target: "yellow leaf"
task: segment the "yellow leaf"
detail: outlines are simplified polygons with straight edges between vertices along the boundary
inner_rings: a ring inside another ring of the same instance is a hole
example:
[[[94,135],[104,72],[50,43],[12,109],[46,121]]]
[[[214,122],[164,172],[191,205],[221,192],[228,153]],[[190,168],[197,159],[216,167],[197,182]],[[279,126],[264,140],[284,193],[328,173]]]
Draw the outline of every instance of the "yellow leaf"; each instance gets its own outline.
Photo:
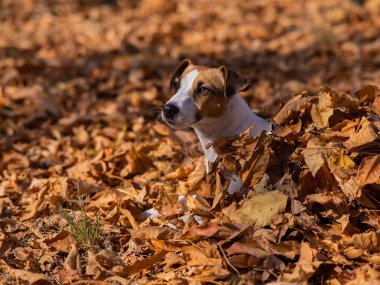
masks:
[[[332,155],[329,159],[329,164],[330,168],[337,167],[342,167],[345,169],[352,169],[356,167],[356,165],[355,163],[349,156],[345,155]]]
[[[279,191],[275,190],[259,195],[253,197],[253,198],[243,201],[241,207],[236,210],[230,217],[232,221],[240,223],[253,223],[255,226],[262,227],[269,224],[272,218],[279,214],[283,213],[286,207],[287,201],[287,196]]]

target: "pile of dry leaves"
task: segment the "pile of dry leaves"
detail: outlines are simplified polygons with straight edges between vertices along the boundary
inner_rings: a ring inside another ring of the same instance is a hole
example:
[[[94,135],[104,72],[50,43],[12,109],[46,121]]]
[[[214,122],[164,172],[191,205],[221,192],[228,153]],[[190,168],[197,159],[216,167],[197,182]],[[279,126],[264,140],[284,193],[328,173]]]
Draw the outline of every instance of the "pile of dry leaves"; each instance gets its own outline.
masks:
[[[2,0],[0,7],[0,284],[132,284],[258,284],[262,283],[369,284],[379,278],[380,218],[378,213],[380,197],[380,123],[380,95],[378,87],[380,75],[380,2],[376,0],[282,1],[213,1],[117,0],[72,1]],[[186,56],[198,64],[215,66],[226,64],[247,75],[255,84],[252,90],[243,95],[255,110],[262,114],[274,117],[276,124],[272,133],[250,139],[246,134],[214,142],[220,157],[207,177],[202,151],[194,133],[170,129],[155,119],[169,94],[168,82],[171,70]],[[245,191],[231,195],[225,193],[233,171],[241,177]],[[158,209],[162,217],[151,219],[146,217],[145,210]],[[325,87],[314,94],[325,83],[337,91]]]

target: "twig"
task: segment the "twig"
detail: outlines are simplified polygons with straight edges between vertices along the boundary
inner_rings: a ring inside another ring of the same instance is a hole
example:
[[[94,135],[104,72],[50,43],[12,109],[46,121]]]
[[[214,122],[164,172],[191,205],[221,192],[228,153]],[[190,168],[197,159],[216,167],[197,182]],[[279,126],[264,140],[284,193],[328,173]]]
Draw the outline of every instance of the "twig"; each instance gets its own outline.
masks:
[[[267,270],[258,268],[254,268],[251,270],[255,271],[268,272],[277,278],[279,278],[279,275],[275,274],[272,270]]]
[[[219,245],[221,244],[217,244],[217,245],[222,253],[223,256],[228,265],[235,271],[235,273],[239,275],[240,273],[230,262],[225,254],[225,253],[221,246]]]

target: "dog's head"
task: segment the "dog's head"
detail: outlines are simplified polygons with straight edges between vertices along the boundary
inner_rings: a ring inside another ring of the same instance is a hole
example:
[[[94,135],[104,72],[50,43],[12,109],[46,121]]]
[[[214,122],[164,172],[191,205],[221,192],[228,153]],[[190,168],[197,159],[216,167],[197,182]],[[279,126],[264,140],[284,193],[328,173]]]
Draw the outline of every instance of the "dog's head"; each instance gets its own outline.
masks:
[[[211,68],[193,65],[188,58],[179,64],[171,80],[170,85],[173,96],[163,107],[162,116],[163,120],[170,126],[177,129],[188,128],[196,125],[209,118],[216,118],[220,117],[227,111],[227,107],[230,100],[236,93],[248,90],[251,84],[248,80],[236,72],[222,66],[218,68]]]

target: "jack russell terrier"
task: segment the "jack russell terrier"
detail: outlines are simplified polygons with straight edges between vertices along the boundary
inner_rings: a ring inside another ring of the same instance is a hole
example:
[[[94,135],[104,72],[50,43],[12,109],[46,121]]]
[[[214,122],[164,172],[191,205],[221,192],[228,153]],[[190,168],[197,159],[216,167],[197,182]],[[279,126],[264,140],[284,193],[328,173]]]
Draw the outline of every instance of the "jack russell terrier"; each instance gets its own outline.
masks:
[[[212,68],[194,65],[188,58],[179,64],[170,82],[170,87],[174,95],[164,106],[161,114],[164,122],[174,129],[178,129],[193,128],[198,137],[206,157],[206,171],[209,172],[209,162],[215,162],[217,155],[212,146],[208,148],[208,145],[221,138],[235,136],[240,134],[251,127],[251,136],[257,136],[263,131],[270,131],[272,123],[254,114],[245,101],[239,96],[239,92],[247,91],[251,87],[251,82],[236,72],[229,69],[224,66],[217,68]],[[241,180],[234,174],[227,192],[232,194],[241,190]],[[145,211],[144,216],[152,218],[160,216],[158,212],[153,208]],[[186,203],[186,199],[184,195],[179,195],[179,203]],[[196,220],[199,222],[200,218],[196,216]]]
[[[215,162],[217,155],[212,147],[207,148],[207,145],[221,138],[236,136],[251,127],[251,136],[258,136],[262,131],[270,131],[272,123],[256,115],[239,95],[239,92],[247,91],[251,87],[251,82],[236,72],[222,66],[218,68],[212,68],[194,65],[190,60],[186,59],[177,67],[169,85],[175,94],[164,106],[162,112],[162,118],[169,126],[176,129],[193,128],[199,139],[206,157],[206,169],[208,169],[209,162]]]

